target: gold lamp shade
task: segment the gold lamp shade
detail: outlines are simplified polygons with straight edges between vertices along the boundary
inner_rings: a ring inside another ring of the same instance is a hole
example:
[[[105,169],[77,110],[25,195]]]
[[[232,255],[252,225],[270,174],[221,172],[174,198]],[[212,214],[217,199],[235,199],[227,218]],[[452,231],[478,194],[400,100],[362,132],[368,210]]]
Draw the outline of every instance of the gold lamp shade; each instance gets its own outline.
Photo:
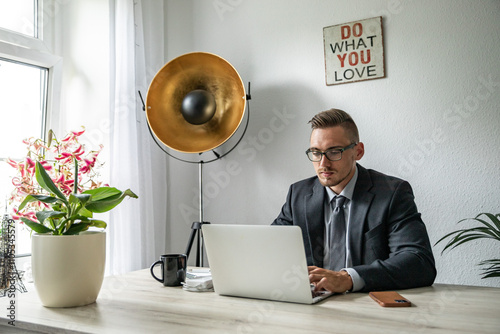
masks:
[[[148,91],[146,101],[146,113],[149,125],[155,136],[166,146],[177,151],[187,153],[200,153],[214,149],[228,140],[238,128],[243,118],[246,104],[246,97],[244,85],[239,75],[232,65],[222,58],[210,53],[197,52],[183,55],[168,62],[154,77]],[[198,124],[188,121],[183,113],[183,102],[188,94],[192,92],[204,91],[212,95],[215,102],[215,112],[207,119]]]

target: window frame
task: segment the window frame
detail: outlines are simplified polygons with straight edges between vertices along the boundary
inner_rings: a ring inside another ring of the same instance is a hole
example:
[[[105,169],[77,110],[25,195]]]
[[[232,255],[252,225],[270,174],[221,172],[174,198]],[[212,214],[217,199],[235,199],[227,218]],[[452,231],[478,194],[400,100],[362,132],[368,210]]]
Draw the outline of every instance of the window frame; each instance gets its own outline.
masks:
[[[50,129],[58,130],[59,125],[57,121],[60,114],[60,97],[62,81],[62,57],[56,55],[54,51],[54,28],[60,0],[40,0],[37,7],[38,17],[35,21],[39,22],[36,27],[38,39],[5,29],[0,28],[0,57],[17,62],[43,67],[48,69],[46,104],[45,133]]]
[[[44,137],[50,128],[57,132],[59,128],[62,81],[63,59],[55,53],[55,45],[54,41],[56,21],[60,3],[66,0],[39,0],[37,11],[38,15],[37,20],[37,38],[31,37],[6,29],[0,28],[0,57],[12,61],[45,68],[47,69],[47,83],[45,101],[46,107],[44,123],[45,122]]]

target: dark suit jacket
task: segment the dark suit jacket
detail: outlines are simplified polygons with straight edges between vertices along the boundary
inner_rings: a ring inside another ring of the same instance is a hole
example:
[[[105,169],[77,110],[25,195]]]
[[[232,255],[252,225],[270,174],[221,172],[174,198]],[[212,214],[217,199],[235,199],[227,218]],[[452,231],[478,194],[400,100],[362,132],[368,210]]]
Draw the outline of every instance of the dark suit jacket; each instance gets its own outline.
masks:
[[[435,263],[426,229],[415,204],[412,189],[408,182],[371,170],[367,170],[358,164],[358,177],[351,204],[349,232],[349,244],[353,267],[365,281],[364,291],[404,289],[432,285],[436,275]],[[296,183],[290,187],[286,202],[273,225],[296,225],[301,226],[308,265],[323,267],[324,235],[325,227],[323,208],[326,192],[316,176]]]

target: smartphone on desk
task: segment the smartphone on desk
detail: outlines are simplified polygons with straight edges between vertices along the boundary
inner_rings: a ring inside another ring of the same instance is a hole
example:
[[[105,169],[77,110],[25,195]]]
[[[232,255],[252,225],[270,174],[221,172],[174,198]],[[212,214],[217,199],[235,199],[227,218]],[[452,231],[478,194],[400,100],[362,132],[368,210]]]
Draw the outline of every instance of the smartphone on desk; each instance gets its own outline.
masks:
[[[411,302],[407,299],[402,296],[398,293],[394,291],[379,291],[375,292],[369,292],[369,296],[382,306],[385,307],[411,307]]]

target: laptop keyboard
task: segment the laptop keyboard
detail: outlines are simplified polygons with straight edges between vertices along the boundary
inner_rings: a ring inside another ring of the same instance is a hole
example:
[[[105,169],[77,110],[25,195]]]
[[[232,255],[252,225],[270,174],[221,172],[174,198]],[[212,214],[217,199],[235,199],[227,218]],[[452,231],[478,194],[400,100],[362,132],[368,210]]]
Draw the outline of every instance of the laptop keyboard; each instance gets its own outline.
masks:
[[[314,291],[314,285],[311,285],[311,291],[312,297],[314,302],[320,301],[320,300],[324,299],[329,296],[332,295],[332,292],[326,290]]]

